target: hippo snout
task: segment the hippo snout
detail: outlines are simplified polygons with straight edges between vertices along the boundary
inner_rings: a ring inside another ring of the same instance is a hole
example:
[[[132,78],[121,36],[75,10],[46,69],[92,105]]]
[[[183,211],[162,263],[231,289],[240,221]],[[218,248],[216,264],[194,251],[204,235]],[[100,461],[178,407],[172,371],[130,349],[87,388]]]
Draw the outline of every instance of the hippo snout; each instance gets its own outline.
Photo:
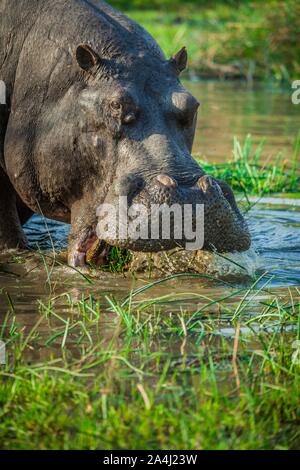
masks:
[[[98,215],[100,221],[97,227],[97,236],[111,245],[115,245],[135,251],[154,252],[171,249],[177,246],[187,249],[204,249],[221,252],[242,251],[249,249],[251,241],[247,225],[237,206],[234,196],[229,186],[223,182],[219,182],[207,175],[202,176],[192,185],[180,185],[175,177],[165,174],[159,174],[147,182],[138,177],[124,176],[116,187],[119,196],[112,206],[112,210],[100,211]]]

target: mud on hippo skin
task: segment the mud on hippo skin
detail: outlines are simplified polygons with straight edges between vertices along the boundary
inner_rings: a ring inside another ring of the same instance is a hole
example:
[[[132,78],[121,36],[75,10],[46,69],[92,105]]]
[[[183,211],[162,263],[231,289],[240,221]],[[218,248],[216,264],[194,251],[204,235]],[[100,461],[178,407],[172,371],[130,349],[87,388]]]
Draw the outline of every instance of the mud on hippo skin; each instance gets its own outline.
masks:
[[[117,206],[119,194],[125,194],[132,203],[142,200],[147,208],[154,201],[184,204],[189,201],[203,203],[205,208],[205,247],[222,251],[246,250],[251,242],[247,226],[236,205],[232,192],[226,184],[209,179],[191,155],[199,103],[180,83],[179,75],[187,65],[187,53],[184,47],[168,61],[155,41],[143,28],[102,1],[94,0],[55,0],[0,0],[0,79],[7,83],[7,117],[0,121],[0,159],[2,188],[0,192],[0,227],[9,226],[9,230],[0,229],[0,248],[25,243],[21,225],[32,212],[41,213],[47,217],[72,223],[69,245],[69,262],[75,266],[85,264],[88,250],[96,243],[97,207],[106,202]],[[122,242],[124,246],[146,251],[165,249],[186,240],[139,241],[135,246],[129,238]],[[105,260],[106,249],[101,245],[99,261]]]

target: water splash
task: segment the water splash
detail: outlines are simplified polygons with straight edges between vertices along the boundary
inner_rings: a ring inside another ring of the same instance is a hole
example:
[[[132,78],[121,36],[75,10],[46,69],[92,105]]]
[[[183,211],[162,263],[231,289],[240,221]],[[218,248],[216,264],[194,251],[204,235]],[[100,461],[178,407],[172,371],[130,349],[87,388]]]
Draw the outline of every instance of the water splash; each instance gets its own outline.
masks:
[[[263,264],[262,257],[259,255],[254,247],[252,247],[245,252],[238,253],[218,254],[214,254],[212,261],[211,269],[217,274],[222,277],[227,276],[236,276],[245,275],[250,277],[254,277],[257,271],[263,268]]]
[[[243,276],[253,277],[257,271],[263,271],[275,276],[269,286],[280,287],[298,285],[300,280],[300,215],[299,200],[271,198],[267,200],[261,199],[259,204],[255,205],[249,214],[249,226],[253,240],[252,248],[245,253],[230,253],[222,255],[201,251],[196,258],[197,265],[192,266],[196,259],[189,252],[185,252],[176,259],[178,255],[171,257],[166,253],[160,254],[156,261],[158,273],[167,274],[190,271],[195,272],[205,272],[220,277],[232,276],[236,277]],[[36,248],[37,244],[42,249],[51,249],[50,237],[57,250],[66,249],[69,226],[55,221],[47,221],[48,231],[45,226],[45,222],[40,216],[35,216],[24,226],[32,248]],[[154,255],[143,255],[143,259],[137,260],[134,269],[142,272],[149,271],[149,259]]]

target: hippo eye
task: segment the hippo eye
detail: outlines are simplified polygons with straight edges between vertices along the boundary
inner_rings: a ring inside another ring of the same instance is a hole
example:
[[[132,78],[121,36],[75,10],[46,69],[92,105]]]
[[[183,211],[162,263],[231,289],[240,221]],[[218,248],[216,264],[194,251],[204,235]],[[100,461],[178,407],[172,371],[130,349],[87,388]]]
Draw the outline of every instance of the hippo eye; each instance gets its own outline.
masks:
[[[112,103],[111,101],[111,107],[115,110],[120,110],[122,107],[121,103],[117,101],[113,101]]]

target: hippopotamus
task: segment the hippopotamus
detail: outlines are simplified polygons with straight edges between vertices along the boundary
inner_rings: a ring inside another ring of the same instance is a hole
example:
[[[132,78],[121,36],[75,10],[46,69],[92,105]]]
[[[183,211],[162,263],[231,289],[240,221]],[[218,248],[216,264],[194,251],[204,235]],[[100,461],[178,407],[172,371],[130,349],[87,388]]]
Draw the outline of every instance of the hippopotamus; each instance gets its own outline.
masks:
[[[204,208],[204,247],[219,252],[242,251],[249,249],[251,241],[247,225],[237,206],[231,187],[207,175],[191,155],[199,103],[182,84],[179,77],[188,64],[186,47],[167,59],[156,41],[139,25],[104,2],[95,0],[0,0],[0,79],[5,85],[6,98],[0,109],[0,250],[27,245],[22,226],[33,213],[71,224],[68,253],[70,266],[83,266],[86,262],[88,249],[99,239],[97,209],[102,203],[118,207],[120,196],[128,198],[129,207],[139,201],[146,209],[144,220],[150,217],[148,210],[151,204],[202,204]],[[132,239],[128,234],[119,245],[136,251],[155,252],[168,249],[184,243],[184,237],[165,239],[161,237],[152,240]],[[101,243],[119,244],[104,234]]]

